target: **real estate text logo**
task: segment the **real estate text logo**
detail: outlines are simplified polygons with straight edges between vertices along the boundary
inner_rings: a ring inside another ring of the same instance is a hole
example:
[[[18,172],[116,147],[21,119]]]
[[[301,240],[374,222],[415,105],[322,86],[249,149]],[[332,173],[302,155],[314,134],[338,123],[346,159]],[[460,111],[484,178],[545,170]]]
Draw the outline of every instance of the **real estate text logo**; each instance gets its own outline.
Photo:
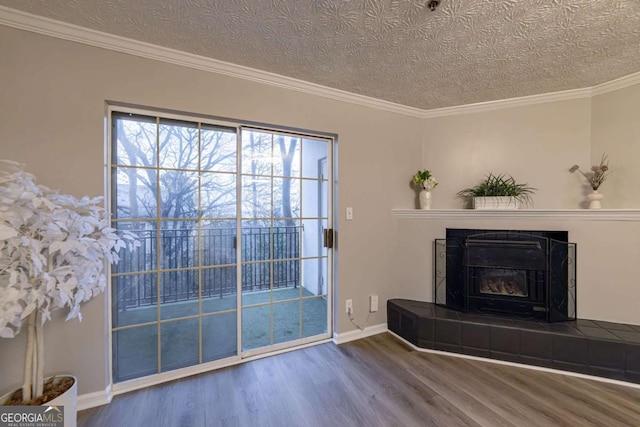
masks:
[[[64,412],[62,406],[0,406],[0,427],[63,427],[64,423]]]

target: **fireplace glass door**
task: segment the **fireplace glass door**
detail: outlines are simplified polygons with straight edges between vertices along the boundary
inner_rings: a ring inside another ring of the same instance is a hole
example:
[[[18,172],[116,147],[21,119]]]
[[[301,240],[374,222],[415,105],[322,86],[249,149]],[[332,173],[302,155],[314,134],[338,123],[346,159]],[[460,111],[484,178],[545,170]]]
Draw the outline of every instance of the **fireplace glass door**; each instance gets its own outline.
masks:
[[[496,296],[517,297],[528,297],[528,291],[526,271],[521,270],[494,268],[484,269],[480,272],[479,288],[479,293]]]
[[[466,312],[504,316],[518,319],[553,322],[576,318],[575,271],[576,248],[574,243],[568,243],[568,231],[491,230],[457,229],[447,229],[447,239],[436,239],[434,248],[435,268],[434,274],[435,304]]]

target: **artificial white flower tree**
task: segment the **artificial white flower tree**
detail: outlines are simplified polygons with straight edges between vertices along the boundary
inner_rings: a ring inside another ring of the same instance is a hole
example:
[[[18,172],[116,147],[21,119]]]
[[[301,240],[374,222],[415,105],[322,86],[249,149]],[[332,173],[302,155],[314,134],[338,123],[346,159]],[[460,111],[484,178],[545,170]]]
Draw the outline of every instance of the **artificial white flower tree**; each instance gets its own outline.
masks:
[[[23,165],[3,159],[0,163],[0,338],[11,338],[18,334],[26,320],[27,328],[27,345],[24,368],[23,400],[28,401],[41,395],[43,391],[43,369],[44,363],[43,326],[51,317],[51,312],[59,309],[68,308],[67,320],[77,317],[81,320],[80,305],[104,291],[106,284],[104,270],[106,263],[118,263],[118,251],[124,248],[131,249],[139,243],[131,233],[118,234],[109,225],[109,217],[102,206],[102,198],[79,198],[61,194],[44,186],[36,184],[34,176],[23,171]]]

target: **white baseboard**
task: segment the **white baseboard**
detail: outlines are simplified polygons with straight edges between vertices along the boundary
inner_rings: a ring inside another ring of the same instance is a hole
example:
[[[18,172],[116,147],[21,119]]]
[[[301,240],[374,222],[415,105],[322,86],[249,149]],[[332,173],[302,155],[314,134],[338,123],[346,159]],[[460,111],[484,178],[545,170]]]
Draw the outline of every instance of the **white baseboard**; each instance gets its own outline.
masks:
[[[491,363],[545,372],[592,380],[607,383],[624,386],[637,389],[640,389],[640,384],[633,383],[617,380],[596,376],[549,368],[511,362],[462,354],[422,348],[418,347],[391,331],[387,331],[392,335],[414,350],[419,352],[436,354]]]
[[[77,410],[79,411],[107,404],[111,402],[113,396],[111,390],[111,385],[108,385],[105,390],[101,391],[84,394],[78,396],[77,403]]]
[[[386,322],[381,324],[375,325],[367,327],[362,330],[357,329],[355,330],[343,333],[334,333],[333,340],[335,344],[342,344],[351,341],[382,333],[388,331]]]
[[[195,375],[207,373],[220,369],[225,368],[287,352],[299,350],[308,347],[326,343],[331,341],[327,333],[327,338],[310,342],[295,346],[291,346],[268,352],[251,355],[245,358],[234,356],[227,358],[192,366],[134,379],[114,384],[112,394],[116,396],[141,389],[146,388]]]
[[[284,349],[259,355],[255,355],[245,359],[235,358],[222,361],[213,362],[188,368],[172,371],[166,373],[116,384],[115,390],[112,389],[110,384],[105,390],[84,394],[78,396],[78,411],[104,405],[110,403],[114,395],[117,395],[163,383],[176,379],[207,372],[217,369],[234,365],[286,352],[300,349],[311,346],[331,342],[327,339],[312,342],[299,346]],[[385,332],[387,331],[387,323],[376,325],[368,327],[363,330],[355,330],[340,334],[334,333],[333,338],[333,343],[340,344]]]

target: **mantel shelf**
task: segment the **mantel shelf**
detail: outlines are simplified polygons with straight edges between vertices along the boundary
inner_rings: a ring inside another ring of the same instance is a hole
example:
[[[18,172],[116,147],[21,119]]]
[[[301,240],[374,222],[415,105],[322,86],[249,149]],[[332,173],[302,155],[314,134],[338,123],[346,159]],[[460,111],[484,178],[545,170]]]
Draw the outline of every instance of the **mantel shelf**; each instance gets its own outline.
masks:
[[[431,210],[409,209],[392,209],[393,215],[399,219],[437,220],[446,219],[476,220],[493,219],[500,219],[511,220],[515,219],[530,220],[547,220],[551,219],[576,221],[640,221],[640,209],[600,209],[596,210],[582,209],[530,209],[508,210],[484,210],[462,209],[435,209]]]

